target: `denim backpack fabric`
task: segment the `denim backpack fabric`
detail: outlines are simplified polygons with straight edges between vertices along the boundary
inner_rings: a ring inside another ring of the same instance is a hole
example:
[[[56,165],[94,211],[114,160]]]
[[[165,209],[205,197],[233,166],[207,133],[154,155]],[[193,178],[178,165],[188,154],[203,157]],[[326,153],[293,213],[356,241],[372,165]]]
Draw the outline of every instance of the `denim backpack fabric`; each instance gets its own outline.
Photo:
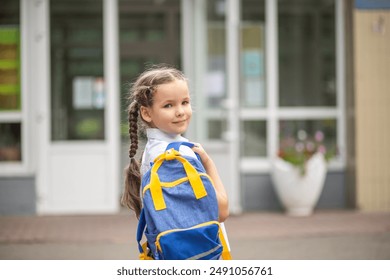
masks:
[[[215,190],[211,179],[207,174],[200,160],[192,157],[183,156],[178,152],[181,145],[192,147],[193,144],[186,142],[174,142],[169,144],[165,152],[155,159],[151,168],[142,178],[141,186],[143,207],[141,211],[137,232],[137,238],[140,254],[140,259],[169,260],[196,259],[203,260],[208,259],[231,258],[218,220],[218,205]],[[141,240],[144,233],[147,241],[141,245]]]

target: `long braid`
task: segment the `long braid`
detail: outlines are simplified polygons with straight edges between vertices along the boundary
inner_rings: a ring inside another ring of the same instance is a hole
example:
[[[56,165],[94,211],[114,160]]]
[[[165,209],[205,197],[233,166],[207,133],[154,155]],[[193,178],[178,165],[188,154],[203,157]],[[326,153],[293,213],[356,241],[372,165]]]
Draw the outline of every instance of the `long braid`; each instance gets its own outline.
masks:
[[[130,146],[129,153],[129,157],[130,159],[134,158],[138,148],[138,114],[139,106],[137,102],[133,101],[130,107],[128,119],[129,125],[129,134],[131,143]]]
[[[140,195],[140,189],[141,179],[139,163],[135,158],[136,153],[138,148],[138,116],[139,106],[137,102],[133,101],[129,107],[128,117],[129,123],[129,132],[131,144],[130,143],[129,154],[130,162],[126,170],[125,189],[122,198],[122,203],[131,209],[135,211],[137,218],[139,217],[142,205]]]

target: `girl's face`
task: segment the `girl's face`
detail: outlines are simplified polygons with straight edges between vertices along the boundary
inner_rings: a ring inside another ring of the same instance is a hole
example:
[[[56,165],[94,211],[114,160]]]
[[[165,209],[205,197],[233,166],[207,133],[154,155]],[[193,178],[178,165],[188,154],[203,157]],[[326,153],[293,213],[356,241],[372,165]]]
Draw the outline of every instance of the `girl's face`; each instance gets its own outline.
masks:
[[[177,80],[166,84],[158,85],[154,93],[153,104],[151,107],[141,107],[141,114],[143,119],[152,127],[157,128],[166,133],[171,134],[182,134],[187,130],[192,114],[192,110],[191,106],[188,86],[186,82],[182,80]]]

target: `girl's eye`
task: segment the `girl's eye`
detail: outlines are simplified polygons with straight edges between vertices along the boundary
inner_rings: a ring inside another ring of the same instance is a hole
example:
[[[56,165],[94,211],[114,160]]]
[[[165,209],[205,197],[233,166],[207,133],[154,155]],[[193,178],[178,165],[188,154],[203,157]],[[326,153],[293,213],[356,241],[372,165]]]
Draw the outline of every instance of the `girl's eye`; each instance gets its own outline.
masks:
[[[187,101],[184,101],[183,100],[182,105],[187,105],[191,102]]]
[[[166,104],[166,106],[165,104],[163,108],[171,108],[172,106],[172,104]]]

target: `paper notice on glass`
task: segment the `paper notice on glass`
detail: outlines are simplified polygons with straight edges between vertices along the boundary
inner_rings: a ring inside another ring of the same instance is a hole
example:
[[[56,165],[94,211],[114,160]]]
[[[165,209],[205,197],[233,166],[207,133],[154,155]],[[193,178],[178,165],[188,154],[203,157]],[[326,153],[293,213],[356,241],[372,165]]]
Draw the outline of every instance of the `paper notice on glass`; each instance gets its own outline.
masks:
[[[243,72],[245,77],[259,77],[264,75],[264,58],[263,54],[261,50],[247,50],[243,52]]]
[[[93,98],[94,82],[94,78],[92,77],[83,77],[79,76],[81,77],[75,77],[73,80],[73,108],[78,109],[91,109],[93,106]]]
[[[208,96],[211,97],[220,97],[224,96],[225,86],[225,76],[223,71],[212,71],[207,73],[206,80],[206,91]]]
[[[94,107],[94,108],[101,109],[103,109],[105,105],[105,96],[104,85],[104,81],[102,77],[101,77],[94,79],[93,103]]]
[[[245,98],[245,102],[246,106],[254,107],[255,106],[261,107],[265,106],[265,98],[264,81],[261,79],[245,79],[244,86]]]

